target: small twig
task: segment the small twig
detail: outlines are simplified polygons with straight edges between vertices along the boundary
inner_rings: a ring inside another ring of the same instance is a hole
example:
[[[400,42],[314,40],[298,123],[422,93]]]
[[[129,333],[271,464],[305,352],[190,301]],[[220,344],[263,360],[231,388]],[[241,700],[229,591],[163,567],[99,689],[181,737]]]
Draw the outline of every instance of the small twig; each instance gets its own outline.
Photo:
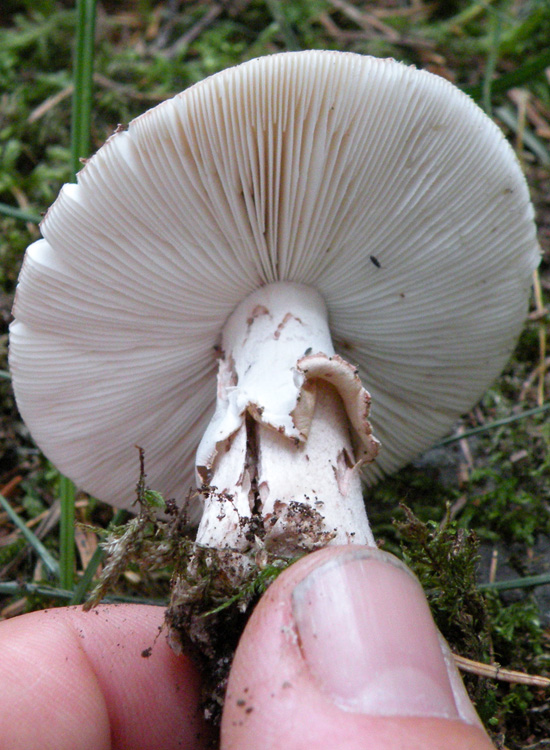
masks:
[[[539,355],[537,401],[540,407],[544,402],[544,383],[547,366],[545,358],[546,352],[546,325],[541,321],[539,324]],[[538,269],[533,272],[533,284],[536,310],[540,313],[544,308],[540,278]]]
[[[359,10],[345,0],[331,0],[331,5],[357,24],[363,30],[359,32],[340,29],[327,12],[319,15],[318,20],[332,37],[344,43],[356,40],[384,39],[394,44],[414,48],[420,48],[431,50],[436,46],[433,40],[414,37],[405,36],[391,26],[380,20],[381,15],[376,8],[366,13]]]
[[[343,30],[336,24],[329,14],[324,13],[319,16],[318,20],[332,38],[338,40],[341,44],[345,44],[351,42],[359,40],[368,40],[376,38],[379,38],[379,34],[372,29],[368,30],[364,29],[360,31]]]
[[[390,41],[399,42],[401,38],[400,33],[390,26],[383,22],[374,14],[361,11],[357,8],[344,0],[330,0],[331,4],[335,9],[339,10],[351,20],[364,29],[368,29],[372,27]]]
[[[392,7],[384,8],[370,7],[369,12],[378,18],[406,18],[410,20],[419,21],[425,20],[428,17],[437,9],[437,3],[414,2],[409,7]]]
[[[550,137],[550,124],[544,116],[549,117],[549,114],[544,111],[541,113],[538,108],[540,105],[538,101],[531,101],[526,94],[525,90],[520,88],[513,88],[508,91],[508,98],[519,108],[524,101],[526,118],[535,128],[535,132],[539,137],[549,139]]]
[[[545,318],[550,312],[550,308],[545,307],[541,310],[536,310],[528,314],[528,319],[531,321],[537,322]],[[545,285],[541,282],[541,287]]]
[[[467,494],[463,494],[453,502],[449,509],[449,519],[453,521],[456,517],[463,509],[467,505],[468,499]]]
[[[174,43],[162,51],[163,55],[170,59],[184,52],[187,48],[207,27],[211,25],[222,12],[223,8],[220,4],[215,3],[211,5],[204,15],[183,35]]]
[[[496,577],[498,562],[498,549],[494,548],[492,552],[489,573],[489,581],[492,585],[495,581]]]
[[[66,99],[73,95],[74,85],[70,84],[61,90],[45,99],[42,103],[31,112],[27,119],[27,123],[32,123],[43,117],[48,112],[53,108]]]
[[[142,101],[161,102],[178,92],[168,93],[143,92],[136,90],[132,85],[118,83],[99,73],[95,73],[93,77],[94,82],[100,86],[106,89],[115,91],[129,98],[138,101]]]
[[[540,140],[529,128],[523,126],[522,138],[526,150],[527,148],[542,165],[546,165],[550,164],[550,156],[547,145]],[[517,134],[520,128],[517,115],[513,107],[506,104],[495,108],[494,113],[503,124],[513,132]]]
[[[524,401],[527,393],[532,386],[535,380],[539,377],[540,371],[540,363],[538,363],[534,370],[533,370],[525,380],[522,385],[518,399],[520,403]],[[544,361],[545,370],[549,370],[547,369],[550,368],[550,357],[547,357]]]
[[[29,212],[29,202],[26,196],[22,190],[18,187],[14,186],[11,191],[15,198],[18,204],[21,211],[27,213]],[[27,230],[32,236],[36,237],[39,235],[39,231],[37,227],[35,222],[29,217],[29,219],[26,223]]]
[[[113,90],[129,98],[138,101],[145,101],[160,102],[170,97],[171,94],[150,92],[143,92],[136,90],[132,85],[118,83],[99,73],[94,73],[93,78],[94,83],[105,89]],[[56,106],[73,94],[74,86],[71,84],[55,94],[49,97],[33,110],[29,116],[27,121],[31,123],[40,119]]]
[[[459,446],[464,460],[459,460],[458,477],[459,486],[463,486],[468,481],[471,472],[474,467],[474,463],[467,439],[463,438],[459,440]],[[460,425],[457,430],[457,435],[463,435],[465,431],[464,425]]]
[[[341,30],[327,14],[320,14],[318,20],[324,27],[329,35],[343,44],[351,42],[363,40],[380,39],[380,34],[373,29],[366,29],[359,31]],[[392,42],[397,45],[414,49],[421,49],[429,51],[433,50],[436,46],[432,40],[404,36],[400,36],[398,41]]]
[[[523,684],[535,687],[546,688],[550,687],[550,679],[541,676],[505,669],[496,664],[486,664],[453,654],[456,666],[462,671],[466,672],[490,679],[517,684]]]
[[[170,35],[178,22],[178,6],[179,4],[177,0],[168,0],[167,8],[165,10],[165,19],[163,25],[159,27],[154,34],[154,40],[150,47],[155,50],[160,50],[165,47],[168,42]],[[159,18],[158,8],[157,10],[155,27],[158,24]],[[149,38],[151,38],[151,31],[149,31]]]
[[[524,136],[526,128],[526,122],[527,102],[530,94],[524,89],[517,89],[518,95],[516,99],[517,115],[517,125],[515,149],[523,171],[525,170],[524,157]]]
[[[23,476],[18,475],[14,477],[1,488],[0,489],[0,494],[4,496],[5,498],[9,498],[10,496],[22,480]]]
[[[28,602],[26,598],[20,598],[15,601],[11,602],[5,606],[0,610],[0,620],[11,618],[24,613],[28,606]]]

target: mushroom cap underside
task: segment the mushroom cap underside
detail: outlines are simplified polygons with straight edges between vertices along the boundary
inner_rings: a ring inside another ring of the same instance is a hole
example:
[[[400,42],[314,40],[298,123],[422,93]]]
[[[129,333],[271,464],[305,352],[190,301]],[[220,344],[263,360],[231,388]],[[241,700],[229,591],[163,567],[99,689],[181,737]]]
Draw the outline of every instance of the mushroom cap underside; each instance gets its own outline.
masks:
[[[531,277],[540,257],[527,186],[513,151],[493,122],[467,97],[443,79],[396,62],[346,53],[311,51],[262,57],[210,77],[134,120],[127,130],[111,137],[79,174],[77,184],[66,185],[41,224],[43,238],[28,248],[19,281],[10,336],[10,361],[16,398],[23,417],[41,450],[83,489],[117,506],[130,506],[139,469],[137,445],[144,449],[148,485],[181,502],[192,484],[194,453],[214,407],[217,346],[224,321],[244,297],[263,284],[284,280],[317,287],[326,302],[336,351],[358,366],[363,383],[372,395],[372,430],[383,445],[375,465],[367,468],[367,481],[400,467],[447,432],[455,419],[477,401],[508,360],[526,316]]]

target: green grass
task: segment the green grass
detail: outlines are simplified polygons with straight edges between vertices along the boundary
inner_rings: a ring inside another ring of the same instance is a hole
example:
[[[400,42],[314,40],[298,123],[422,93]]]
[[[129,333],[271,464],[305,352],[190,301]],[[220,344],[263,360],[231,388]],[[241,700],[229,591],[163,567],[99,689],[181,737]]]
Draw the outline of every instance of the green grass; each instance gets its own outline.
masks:
[[[75,509],[76,489],[73,483],[65,476],[60,476],[58,492],[60,501],[61,510],[59,536],[59,577],[61,586],[65,589],[71,591],[74,586],[75,548]]]
[[[74,179],[81,166],[81,160],[90,155],[91,137],[91,116],[92,112],[95,41],[96,0],[77,0],[77,24],[74,63],[71,131],[71,156],[72,170]]]
[[[46,575],[60,580],[60,571],[59,564],[42,543],[27,527],[23,520],[12,508],[9,502],[0,494],[0,504],[8,516],[11,522],[18,528],[28,544],[34,551],[41,560],[46,571]]]
[[[5,1],[0,12],[0,289],[4,326],[0,339],[0,430],[0,490],[18,476],[21,482],[0,498],[1,515],[0,560],[2,605],[30,609],[63,602],[80,603],[96,580],[103,554],[99,546],[85,563],[75,552],[75,529],[118,527],[123,518],[93,498],[75,506],[75,489],[40,457],[17,415],[6,365],[6,325],[23,251],[38,236],[36,225],[65,182],[73,180],[82,159],[98,148],[115,129],[153,105],[222,68],[262,55],[290,49],[329,48],[392,57],[444,74],[494,114],[513,144],[519,146],[538,212],[545,257],[543,303],[549,307],[550,181],[550,138],[541,125],[550,123],[550,86],[545,71],[550,65],[550,7],[547,0],[367,4],[324,0],[264,0],[228,5],[215,14],[207,0],[174,4],[132,0],[106,4],[94,30],[95,2]],[[541,360],[540,322],[530,321],[510,365],[473,414],[465,416],[463,433],[439,444],[449,452],[458,439],[467,440],[475,460],[465,476],[444,476],[438,465],[411,466],[374,488],[370,500],[376,533],[388,549],[406,557],[423,581],[439,624],[456,649],[478,641],[465,656],[498,658],[503,666],[548,674],[548,622],[540,620],[538,587],[547,584],[550,559],[544,540],[550,540],[550,437],[547,375],[545,404],[539,402],[533,374]],[[505,734],[507,748],[539,747],[550,734],[544,696],[523,686],[508,687],[468,677],[469,688],[494,736]],[[147,572],[131,567],[111,596],[115,599],[158,602],[168,595],[169,571]],[[476,588],[476,553],[486,555],[496,548],[508,567],[505,579]],[[541,122],[521,113],[508,92],[522,86]],[[471,619],[458,617],[455,605],[470,595],[477,608]],[[39,518],[54,520],[57,500],[61,506],[59,521],[42,531]],[[413,517],[397,509],[401,501],[413,510]],[[515,599],[505,592],[513,586]]]

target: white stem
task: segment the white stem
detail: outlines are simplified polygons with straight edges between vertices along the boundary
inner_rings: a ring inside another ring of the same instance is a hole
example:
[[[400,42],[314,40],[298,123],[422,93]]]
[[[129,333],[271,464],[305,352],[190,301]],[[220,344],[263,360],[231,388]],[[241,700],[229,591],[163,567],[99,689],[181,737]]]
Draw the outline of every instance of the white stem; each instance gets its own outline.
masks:
[[[216,411],[197,451],[197,474],[200,484],[216,489],[205,490],[205,507],[196,543],[217,548],[230,547],[243,550],[259,539],[284,554],[329,543],[374,544],[364,505],[359,466],[375,457],[379,444],[372,436],[367,418],[370,400],[353,367],[334,354],[324,301],[315,289],[303,285],[281,282],[262,287],[243,301],[227,321],[223,331]]]

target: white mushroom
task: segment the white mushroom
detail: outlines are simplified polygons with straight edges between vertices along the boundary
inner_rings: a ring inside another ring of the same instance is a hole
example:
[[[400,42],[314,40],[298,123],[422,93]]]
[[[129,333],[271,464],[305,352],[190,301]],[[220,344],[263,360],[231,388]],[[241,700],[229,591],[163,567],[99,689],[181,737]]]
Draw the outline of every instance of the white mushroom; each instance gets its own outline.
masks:
[[[372,426],[383,447],[376,462],[365,469],[368,482],[401,466],[438,439],[485,392],[509,357],[526,315],[531,275],[540,259],[527,187],[515,156],[499,130],[469,98],[443,79],[394,62],[345,53],[311,51],[263,57],[213,76],[134,120],[126,131],[113,136],[79,174],[77,185],[66,185],[41,225],[44,239],[29,246],[20,278],[10,336],[10,360],[18,406],[38,445],[55,464],[85,490],[117,506],[131,506],[137,464],[136,445],[144,447],[149,485],[182,502],[191,482],[195,449],[199,481],[218,487],[209,493],[197,540],[204,544],[245,548],[255,533],[285,539],[294,503],[309,505],[322,521],[326,542],[372,542],[361,494],[358,467],[374,458],[378,447],[367,421],[369,399],[355,374],[355,366],[373,398]],[[217,402],[214,415],[216,358],[221,345]]]

